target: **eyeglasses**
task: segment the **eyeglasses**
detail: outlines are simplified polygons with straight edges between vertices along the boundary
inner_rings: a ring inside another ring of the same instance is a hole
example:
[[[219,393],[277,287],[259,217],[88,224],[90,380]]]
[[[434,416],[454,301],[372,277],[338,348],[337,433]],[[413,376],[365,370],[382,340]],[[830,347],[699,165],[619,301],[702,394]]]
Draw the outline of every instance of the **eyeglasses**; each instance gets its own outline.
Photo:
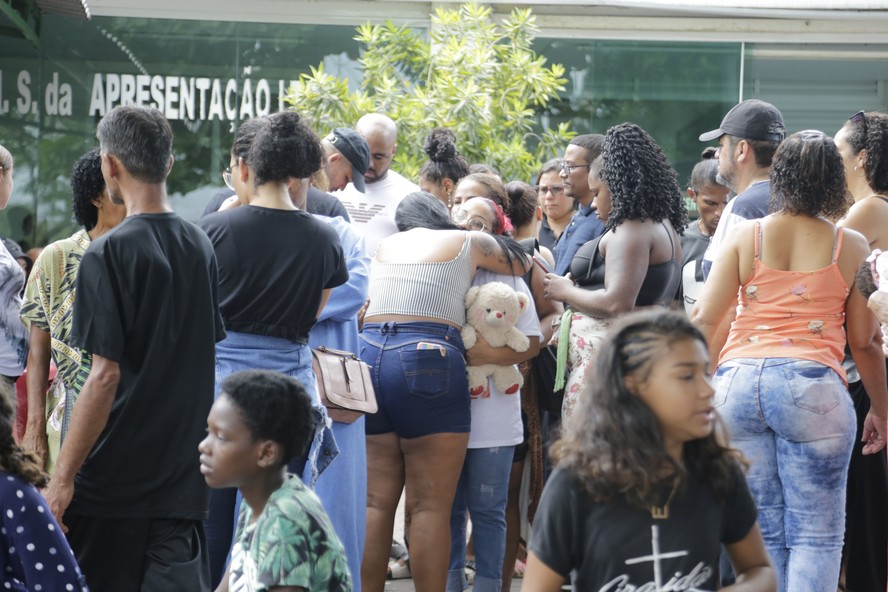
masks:
[[[476,216],[474,217],[469,217],[466,211],[460,208],[453,210],[451,217],[454,223],[461,225],[470,230],[485,232],[491,231],[490,225],[484,220]]]
[[[862,123],[864,137],[868,136],[867,135],[867,125],[865,112],[862,110],[849,117],[848,121],[855,123]]]
[[[222,177],[225,184],[230,190],[235,190],[232,180],[232,173],[231,166],[227,166],[222,173]]]
[[[552,185],[548,186],[544,185],[537,185],[535,188],[538,195],[543,195],[548,192],[557,195],[564,192],[564,185]]]
[[[574,169],[583,168],[588,168],[592,165],[588,164],[581,164],[577,165],[568,163],[565,161],[561,161],[559,165],[561,171],[566,173],[568,175],[572,173]]]

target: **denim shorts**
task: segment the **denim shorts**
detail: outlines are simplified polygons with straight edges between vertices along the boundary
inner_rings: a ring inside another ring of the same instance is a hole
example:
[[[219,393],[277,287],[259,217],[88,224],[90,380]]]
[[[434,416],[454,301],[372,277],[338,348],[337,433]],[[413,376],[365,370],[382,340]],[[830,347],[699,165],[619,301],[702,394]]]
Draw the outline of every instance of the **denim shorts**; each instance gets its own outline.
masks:
[[[361,336],[360,358],[372,367],[372,378],[378,405],[378,413],[366,416],[366,433],[372,435],[393,432],[404,438],[413,438],[438,433],[468,433],[471,427],[470,406],[464,349],[459,329],[444,324],[428,322],[411,322],[407,323],[371,323],[364,326]]]

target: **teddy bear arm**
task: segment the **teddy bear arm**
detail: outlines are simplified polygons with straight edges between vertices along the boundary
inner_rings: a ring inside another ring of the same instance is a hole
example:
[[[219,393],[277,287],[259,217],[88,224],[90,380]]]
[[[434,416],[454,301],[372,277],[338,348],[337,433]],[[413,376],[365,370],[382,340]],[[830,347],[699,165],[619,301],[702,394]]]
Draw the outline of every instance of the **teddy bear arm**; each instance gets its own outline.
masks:
[[[470,325],[466,325],[462,330],[461,335],[463,343],[465,349],[469,349],[475,345],[477,340],[476,331],[474,327]]]
[[[528,337],[516,329],[511,331],[506,342],[506,345],[517,352],[523,352],[528,350],[529,346],[529,341]]]

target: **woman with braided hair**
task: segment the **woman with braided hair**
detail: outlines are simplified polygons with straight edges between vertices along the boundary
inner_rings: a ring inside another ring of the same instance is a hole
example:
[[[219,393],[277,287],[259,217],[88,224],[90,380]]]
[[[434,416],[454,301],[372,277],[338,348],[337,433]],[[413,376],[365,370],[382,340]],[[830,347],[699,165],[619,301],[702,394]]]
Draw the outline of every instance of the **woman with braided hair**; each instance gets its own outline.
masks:
[[[563,414],[570,415],[611,320],[638,307],[657,305],[667,307],[674,297],[680,278],[681,251],[679,234],[687,225],[688,217],[674,171],[662,150],[649,134],[635,124],[624,123],[608,129],[602,154],[590,164],[588,180],[599,219],[605,223],[606,233],[580,247],[573,259],[567,277],[548,274],[544,281],[546,298],[563,302],[571,310],[562,318],[571,325],[560,327],[558,335],[567,337],[567,344],[559,336],[559,372],[570,371],[565,386]]]
[[[62,530],[37,488],[46,486],[48,478],[41,468],[40,461],[33,453],[25,451],[15,443],[13,436],[14,414],[10,398],[4,393],[0,393],[0,571],[5,586],[10,589],[26,591],[53,590],[88,591],[86,583]]]

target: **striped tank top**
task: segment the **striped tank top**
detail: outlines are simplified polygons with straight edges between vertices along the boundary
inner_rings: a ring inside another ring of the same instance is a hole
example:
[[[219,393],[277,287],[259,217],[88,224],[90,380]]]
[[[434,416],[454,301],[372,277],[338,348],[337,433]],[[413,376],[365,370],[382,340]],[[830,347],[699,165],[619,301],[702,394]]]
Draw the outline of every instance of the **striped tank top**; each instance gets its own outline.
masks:
[[[367,318],[382,315],[403,315],[428,317],[450,322],[462,327],[465,323],[465,297],[471,285],[474,270],[471,262],[470,233],[466,233],[465,241],[458,255],[453,260],[438,262],[399,263],[386,263],[378,261],[374,258],[371,262],[369,289],[370,304],[366,314]]]

